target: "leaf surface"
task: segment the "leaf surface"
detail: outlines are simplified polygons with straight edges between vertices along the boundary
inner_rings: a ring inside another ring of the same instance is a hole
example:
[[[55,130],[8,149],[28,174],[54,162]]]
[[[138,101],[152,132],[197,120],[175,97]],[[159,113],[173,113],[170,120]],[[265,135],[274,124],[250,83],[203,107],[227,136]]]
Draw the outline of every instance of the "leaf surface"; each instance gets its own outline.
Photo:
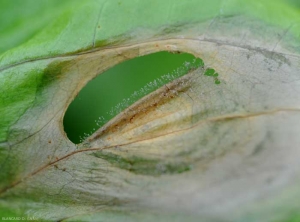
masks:
[[[0,198],[1,214],[34,216],[40,220],[61,221],[175,221],[285,221],[299,218],[300,198],[299,182],[300,82],[300,52],[299,11],[282,1],[202,1],[196,0],[184,1],[104,1],[69,1],[58,7],[57,16],[50,22],[46,19],[33,37],[22,43],[18,40],[11,44],[15,46],[0,55]],[[205,65],[166,85],[133,104],[78,146],[68,140],[63,129],[62,119],[68,106],[85,84],[99,74],[120,62],[146,54],[164,50],[189,52],[202,59]]]

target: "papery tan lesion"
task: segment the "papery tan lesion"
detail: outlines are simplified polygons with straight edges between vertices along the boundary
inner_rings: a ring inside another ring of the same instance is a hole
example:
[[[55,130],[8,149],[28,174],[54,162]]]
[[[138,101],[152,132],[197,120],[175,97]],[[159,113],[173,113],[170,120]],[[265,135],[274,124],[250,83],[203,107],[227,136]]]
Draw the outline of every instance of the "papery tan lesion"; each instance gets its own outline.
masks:
[[[108,145],[118,144],[120,140],[129,142],[138,141],[152,138],[167,134],[180,129],[187,127],[191,124],[192,104],[193,102],[191,97],[187,96],[187,92],[192,88],[196,78],[203,73],[203,68],[201,67],[196,70],[191,70],[188,74],[165,85],[136,102],[106,124],[92,135],[87,141],[90,145],[90,147],[98,147],[104,144]]]

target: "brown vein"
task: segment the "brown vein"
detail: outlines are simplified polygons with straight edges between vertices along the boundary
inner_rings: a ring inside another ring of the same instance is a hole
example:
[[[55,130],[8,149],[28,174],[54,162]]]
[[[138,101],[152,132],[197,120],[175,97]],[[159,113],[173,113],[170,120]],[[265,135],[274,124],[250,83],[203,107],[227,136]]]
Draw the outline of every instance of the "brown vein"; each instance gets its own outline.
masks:
[[[252,47],[248,45],[239,45],[237,44],[220,41],[213,39],[206,39],[188,38],[164,38],[166,39],[154,40],[150,40],[139,43],[123,44],[125,45],[119,46],[106,46],[98,48],[95,48],[87,51],[76,53],[70,55],[72,52],[63,55],[51,56],[46,56],[38,58],[30,59],[4,66],[0,68],[0,72],[11,68],[31,62],[41,61],[46,60],[57,59],[62,58],[60,59],[67,58],[65,59],[72,58],[77,57],[77,56],[90,54],[96,52],[114,49],[122,49],[141,45],[146,44],[164,43],[164,42],[168,43],[168,41],[192,41],[204,43],[212,43],[220,45],[232,47],[249,50],[260,52],[261,51],[272,53],[276,53],[280,55],[284,55],[294,57],[299,59],[300,55],[299,55],[292,53],[284,53],[277,51],[273,51],[265,48],[257,47]]]
[[[125,143],[112,145],[104,147],[96,147],[78,150],[74,151],[51,162],[45,165],[34,171],[28,175],[14,182],[9,186],[8,186],[0,191],[0,196],[4,194],[6,192],[15,187],[26,180],[34,176],[42,171],[47,168],[54,165],[63,160],[67,159],[72,156],[81,153],[86,152],[101,151],[99,150],[109,149],[117,146],[119,147],[126,146],[132,144],[149,140],[152,140],[157,138],[174,134],[190,130],[192,130],[192,129],[208,122],[212,122],[229,121],[237,119],[245,119],[258,117],[268,115],[275,115],[279,113],[286,112],[300,112],[300,108],[286,108],[284,109],[279,109],[266,111],[262,112],[242,114],[231,115],[227,115],[216,117],[206,119],[198,122],[184,129],[182,129],[159,135],[155,137],[146,138],[134,141],[132,141]]]

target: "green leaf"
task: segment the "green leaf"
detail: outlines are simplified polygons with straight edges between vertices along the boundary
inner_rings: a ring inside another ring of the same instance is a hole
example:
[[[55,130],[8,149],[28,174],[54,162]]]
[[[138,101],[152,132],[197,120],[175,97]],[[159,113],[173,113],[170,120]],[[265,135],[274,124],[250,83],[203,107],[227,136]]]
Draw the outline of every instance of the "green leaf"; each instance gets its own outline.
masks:
[[[284,1],[239,0],[141,1],[122,0],[60,1],[20,1],[15,6],[11,1],[1,0],[1,19],[0,30],[1,42],[6,42],[0,49],[0,166],[0,213],[5,217],[26,217],[44,221],[259,221],[296,221],[299,217],[300,205],[299,172],[300,94],[300,11]],[[63,129],[63,118],[67,107],[87,82],[120,62],[157,51],[188,52],[202,59],[205,65],[162,87],[133,104],[77,146],[69,141]],[[27,8],[25,14],[18,13],[23,8]]]

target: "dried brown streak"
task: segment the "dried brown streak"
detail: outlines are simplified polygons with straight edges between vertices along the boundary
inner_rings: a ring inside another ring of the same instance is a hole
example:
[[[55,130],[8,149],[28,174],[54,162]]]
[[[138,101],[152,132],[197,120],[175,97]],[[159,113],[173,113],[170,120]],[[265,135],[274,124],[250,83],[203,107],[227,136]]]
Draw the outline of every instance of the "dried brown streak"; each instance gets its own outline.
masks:
[[[173,90],[181,92],[185,92],[189,88],[191,83],[187,83],[192,77],[187,73],[185,76],[179,79],[175,80],[161,88],[155,91],[149,95],[141,99],[125,110],[121,114],[111,121],[106,124],[107,128],[106,126],[95,133],[94,132],[95,136],[90,137],[89,142],[95,140],[106,134],[110,132],[115,132],[117,127],[123,126],[128,123],[131,123],[133,119],[142,118],[152,111],[157,107],[162,105],[166,103],[170,100],[175,97],[174,93],[170,90]],[[188,84],[186,85],[182,85],[178,86],[178,83]],[[134,125],[131,129],[137,128]],[[168,115],[160,115],[160,117],[166,116]],[[142,113],[141,110],[145,110]]]
[[[230,120],[239,119],[250,118],[268,115],[274,115],[281,112],[300,112],[300,108],[287,108],[285,109],[269,110],[269,111],[254,113],[250,113],[242,115],[228,115],[211,118],[206,119],[202,121],[200,121],[193,125],[184,129],[182,129],[159,135],[155,137],[147,138],[126,143],[113,145],[105,147],[100,147],[90,148],[79,150],[74,151],[49,163],[45,165],[23,178],[13,183],[9,186],[5,188],[0,191],[0,195],[2,195],[7,191],[13,188],[22,182],[37,174],[45,169],[58,163],[58,162],[68,158],[76,154],[86,152],[101,151],[99,150],[109,149],[117,146],[120,147],[136,143],[154,139],[165,136],[190,130],[202,124],[209,122],[230,121]]]

